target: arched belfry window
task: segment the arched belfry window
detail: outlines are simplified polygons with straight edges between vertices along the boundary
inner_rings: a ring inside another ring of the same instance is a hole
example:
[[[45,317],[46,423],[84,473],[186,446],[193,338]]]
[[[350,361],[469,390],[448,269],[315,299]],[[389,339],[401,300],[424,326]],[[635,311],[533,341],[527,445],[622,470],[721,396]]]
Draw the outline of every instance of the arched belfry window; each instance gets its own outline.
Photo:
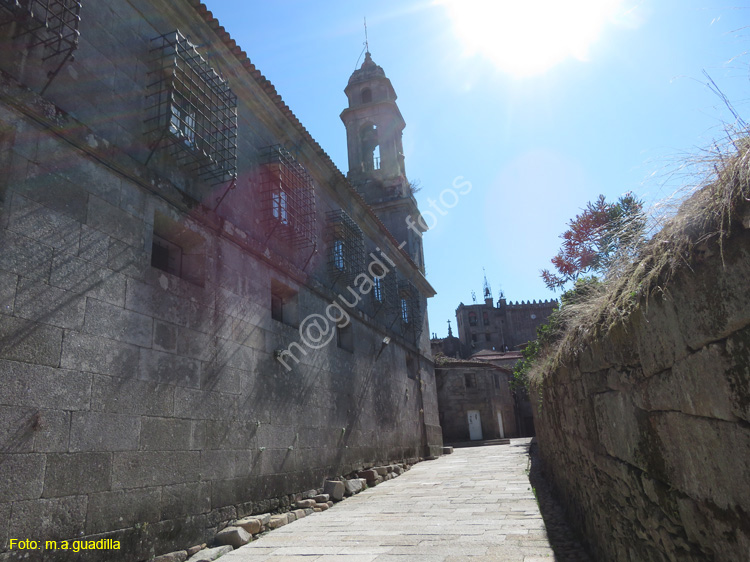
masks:
[[[362,171],[367,172],[380,169],[380,154],[377,127],[374,124],[366,123],[360,130],[360,142],[362,158]]]
[[[366,88],[362,90],[361,95],[361,99],[362,103],[368,103],[372,102],[372,92],[370,88]]]

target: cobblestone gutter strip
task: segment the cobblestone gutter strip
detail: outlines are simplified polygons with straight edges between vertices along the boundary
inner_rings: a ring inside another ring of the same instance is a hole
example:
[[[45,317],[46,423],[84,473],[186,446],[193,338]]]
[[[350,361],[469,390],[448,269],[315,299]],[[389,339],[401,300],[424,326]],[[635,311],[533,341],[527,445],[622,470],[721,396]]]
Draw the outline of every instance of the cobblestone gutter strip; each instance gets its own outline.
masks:
[[[216,534],[211,548],[206,544],[196,545],[185,550],[177,551],[152,558],[150,562],[210,562],[264,535],[273,530],[315,513],[327,510],[346,498],[385,481],[395,478],[411,468],[411,464],[401,463],[371,468],[337,480],[327,480],[322,488],[298,494],[295,502],[282,510],[288,509],[280,513],[267,513],[245,517],[231,522]]]

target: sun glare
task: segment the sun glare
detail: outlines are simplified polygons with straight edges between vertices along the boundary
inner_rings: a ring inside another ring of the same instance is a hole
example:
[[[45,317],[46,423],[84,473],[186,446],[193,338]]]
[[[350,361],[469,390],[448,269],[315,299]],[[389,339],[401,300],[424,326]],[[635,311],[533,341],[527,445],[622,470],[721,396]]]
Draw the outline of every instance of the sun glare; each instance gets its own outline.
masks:
[[[534,1],[514,0],[438,0],[438,3],[445,5],[453,23],[456,33],[469,55],[479,54],[489,59],[499,69],[516,77],[531,76],[541,74],[569,58],[587,60],[591,46],[596,42],[606,24],[615,19],[622,0],[538,0]]]

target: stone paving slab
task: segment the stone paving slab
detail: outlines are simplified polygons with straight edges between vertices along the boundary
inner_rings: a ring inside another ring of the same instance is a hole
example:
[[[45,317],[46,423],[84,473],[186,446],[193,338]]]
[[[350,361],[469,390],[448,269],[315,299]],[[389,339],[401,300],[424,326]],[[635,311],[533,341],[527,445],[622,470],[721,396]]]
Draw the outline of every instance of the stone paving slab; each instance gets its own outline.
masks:
[[[510,444],[456,449],[453,454],[418,464],[398,478],[387,481],[337,504],[333,508],[284,526],[222,557],[220,562],[292,561],[319,562],[448,562],[460,560],[518,562],[538,562],[555,559],[538,506],[527,477],[529,439],[513,439]]]

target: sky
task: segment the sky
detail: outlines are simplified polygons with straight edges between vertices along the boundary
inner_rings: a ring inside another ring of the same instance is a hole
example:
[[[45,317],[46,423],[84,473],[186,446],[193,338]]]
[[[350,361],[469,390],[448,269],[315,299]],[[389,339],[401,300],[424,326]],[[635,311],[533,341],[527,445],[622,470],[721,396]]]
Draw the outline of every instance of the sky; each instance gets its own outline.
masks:
[[[449,318],[455,328],[455,310],[460,303],[481,302],[484,273],[497,300],[501,291],[509,301],[546,300],[560,295],[547,289],[538,274],[558,251],[567,223],[601,193],[612,202],[630,190],[651,206],[698,179],[684,167],[726,137],[725,127],[735,123],[735,116],[710,86],[705,71],[743,119],[749,122],[750,3],[683,0],[541,0],[534,2],[495,0],[363,0],[305,1],[203,0],[340,169],[348,171],[345,130],[339,116],[347,104],[343,90],[352,72],[362,63],[365,38],[363,20],[366,16],[370,52],[393,84],[406,125],[403,138],[407,177],[422,187],[416,196],[421,210],[432,209],[436,218],[424,238],[427,278],[438,293],[427,303],[431,332],[445,337]],[[445,191],[469,181],[456,198]]]

